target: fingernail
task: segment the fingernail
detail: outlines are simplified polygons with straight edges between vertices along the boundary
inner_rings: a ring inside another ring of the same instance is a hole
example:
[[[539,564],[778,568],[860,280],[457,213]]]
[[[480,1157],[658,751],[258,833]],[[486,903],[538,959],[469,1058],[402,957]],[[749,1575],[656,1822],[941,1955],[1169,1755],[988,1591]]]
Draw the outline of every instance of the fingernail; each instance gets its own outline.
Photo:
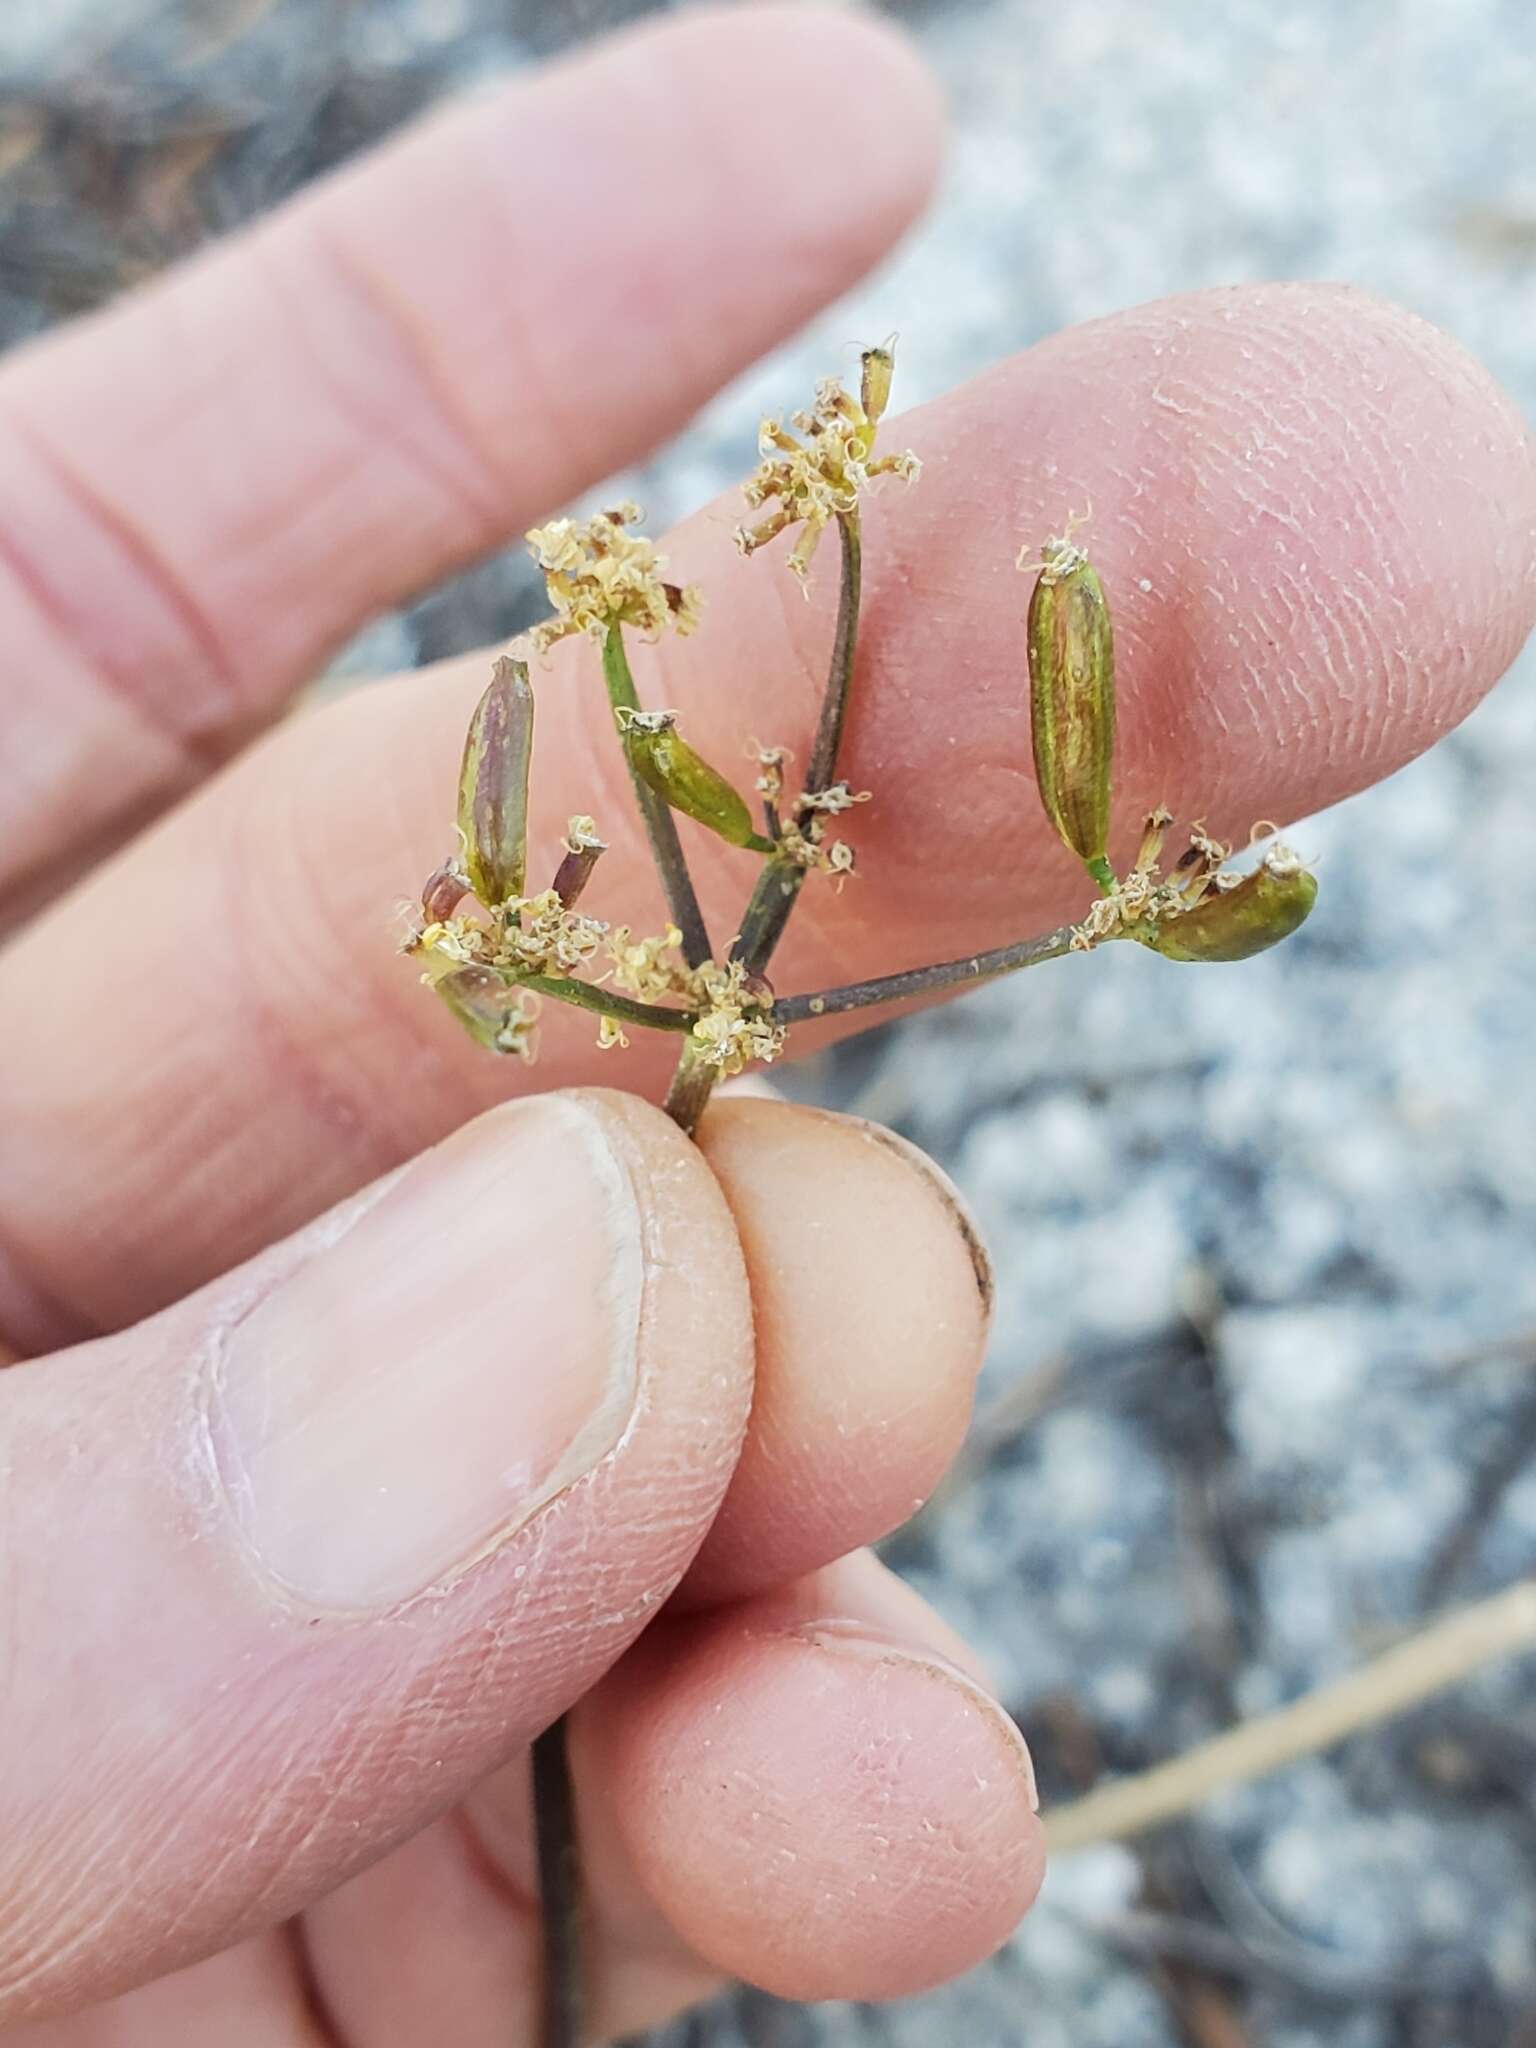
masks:
[[[1038,1812],[1038,1790],[1032,1759],[1022,1732],[991,1691],[981,1684],[973,1673],[935,1650],[889,1636],[864,1621],[823,1616],[793,1632],[837,1656],[887,1663],[918,1671],[961,1692],[972,1711],[987,1722],[1005,1745],[1023,1779],[1030,1808]]]
[[[927,1182],[963,1242],[974,1273],[985,1319],[990,1323],[995,1301],[995,1278],[991,1259],[969,1205],[948,1175],[920,1148],[885,1126],[860,1118],[852,1118],[875,1140],[893,1152]]]
[[[230,1333],[215,1367],[207,1415],[215,1460],[242,1535],[264,1570],[303,1602],[333,1609],[372,1609],[396,1603],[462,1571],[498,1546],[542,1504],[593,1468],[620,1439],[634,1401],[642,1268],[641,1217],[629,1175],[597,1110],[569,1097],[545,1097],[492,1112],[412,1164],[333,1241],[323,1243]]]

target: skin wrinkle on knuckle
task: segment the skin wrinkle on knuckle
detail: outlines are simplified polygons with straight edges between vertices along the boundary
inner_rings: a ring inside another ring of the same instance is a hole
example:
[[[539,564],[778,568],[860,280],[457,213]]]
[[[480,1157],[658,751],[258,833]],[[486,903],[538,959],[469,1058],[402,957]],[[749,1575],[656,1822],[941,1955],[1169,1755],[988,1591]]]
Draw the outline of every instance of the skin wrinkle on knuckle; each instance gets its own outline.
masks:
[[[512,196],[525,188],[521,161],[509,175],[479,177],[473,189],[474,202],[487,208],[498,256],[490,272],[496,318],[505,335],[503,383],[518,390],[518,445],[495,457],[501,476],[504,502],[517,502],[531,518],[544,508],[524,505],[526,475],[545,477],[597,476],[612,468],[611,449],[596,440],[564,365],[549,360],[542,339],[555,325],[533,315],[518,280],[539,272],[541,255],[528,234],[526,219]],[[525,123],[491,120],[480,110],[475,136],[485,141],[484,160],[494,162],[509,132],[515,135],[520,156],[531,147],[535,159],[540,155],[539,126],[557,136],[548,148],[559,150],[552,95],[535,85],[520,92],[526,112]]]
[[[113,658],[111,636],[99,647],[88,646],[77,621],[34,557],[0,519],[0,561],[7,567],[15,602],[33,613],[48,638],[63,647],[65,659],[78,662],[80,675],[115,709],[127,715],[149,740],[166,749],[156,786],[165,790],[180,789],[211,765],[196,737],[137,684],[134,673]],[[119,539],[95,519],[87,502],[66,492],[69,515],[88,522],[90,532],[117,553],[119,566],[127,568],[130,587],[139,590],[146,608],[163,616],[175,609],[150,569],[124,552]],[[26,444],[37,460],[36,446],[30,438]],[[57,551],[66,560],[71,551],[67,546]],[[29,860],[25,873],[37,863]]]
[[[484,439],[451,401],[426,343],[363,260],[348,249],[343,233],[331,222],[322,196],[302,217],[255,231],[242,255],[284,306],[286,333],[308,376],[343,423],[360,468],[369,445],[382,438],[409,461],[443,507],[444,529],[465,529],[476,538],[465,546],[489,545],[499,531],[509,483],[493,466]],[[347,338],[344,363],[333,362],[328,337],[339,329]],[[371,395],[374,380],[381,386],[377,400]],[[323,319],[313,316],[317,304],[325,310]]]

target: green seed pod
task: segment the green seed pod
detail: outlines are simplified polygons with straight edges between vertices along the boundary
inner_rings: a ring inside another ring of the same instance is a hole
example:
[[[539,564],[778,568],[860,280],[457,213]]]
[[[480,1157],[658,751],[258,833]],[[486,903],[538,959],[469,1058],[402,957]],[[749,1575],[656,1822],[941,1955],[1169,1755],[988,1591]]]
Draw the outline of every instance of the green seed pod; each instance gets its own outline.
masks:
[[[773,845],[754,830],[751,814],[744,797],[679,735],[669,714],[630,713],[623,718],[623,745],[636,776],[675,810],[698,821],[732,845],[771,853]]]
[[[1110,786],[1115,727],[1114,651],[1110,614],[1100,579],[1083,554],[1068,542],[1051,542],[1029,604],[1027,631],[1034,761],[1041,804],[1064,842],[1104,883],[1112,882],[1106,861],[1110,816]]]
[[[476,708],[467,734],[460,779],[458,823],[464,842],[464,867],[476,898],[491,910],[523,894],[525,881],[529,774],[533,734],[534,702],[526,664],[503,656],[496,662],[491,682]]]
[[[1175,961],[1232,962],[1246,959],[1275,945],[1295,931],[1309,915],[1317,896],[1317,879],[1285,850],[1276,848],[1259,868],[1242,878],[1234,888],[1205,896],[1194,909],[1153,927],[1145,942],[1164,957]]]
[[[865,350],[861,356],[861,385],[860,402],[867,421],[873,426],[882,418],[888,404],[894,371],[894,337],[885,344]]]

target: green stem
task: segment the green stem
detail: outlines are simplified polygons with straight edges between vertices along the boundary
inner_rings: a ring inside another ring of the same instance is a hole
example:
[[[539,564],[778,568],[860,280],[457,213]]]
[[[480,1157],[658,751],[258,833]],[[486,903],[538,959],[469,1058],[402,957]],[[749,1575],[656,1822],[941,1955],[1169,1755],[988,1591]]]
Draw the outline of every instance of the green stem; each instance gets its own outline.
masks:
[[[608,990],[599,985],[567,977],[535,975],[520,975],[516,979],[515,985],[573,1006],[634,1026],[682,1032],[690,1029],[696,1018],[696,1012],[647,1003]]]
[[[785,1025],[922,995],[997,977],[1057,958],[1070,951],[1079,926],[1066,925],[1050,933],[963,958],[822,991],[781,998],[773,1006],[774,1020]]]
[[[630,763],[631,781],[672,919],[680,933],[684,956],[691,967],[701,966],[713,956],[711,944],[671,810],[663,798],[642,781]],[[603,669],[610,704],[615,710],[641,708],[624,646],[621,627],[617,622],[610,627],[603,645]]]
[[[1084,862],[1085,868],[1098,887],[1101,894],[1107,897],[1113,894],[1117,885],[1117,878],[1106,857],[1098,856]]]

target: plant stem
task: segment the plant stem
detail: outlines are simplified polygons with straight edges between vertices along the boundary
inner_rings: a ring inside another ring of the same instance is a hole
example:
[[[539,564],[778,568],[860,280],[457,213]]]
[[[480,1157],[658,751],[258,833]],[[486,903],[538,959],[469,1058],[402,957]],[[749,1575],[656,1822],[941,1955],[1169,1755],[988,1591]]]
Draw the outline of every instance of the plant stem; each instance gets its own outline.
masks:
[[[681,934],[683,955],[691,967],[701,966],[712,957],[712,948],[671,809],[662,797],[641,780],[630,764],[631,781],[672,919]],[[610,705],[615,709],[639,710],[640,704],[624,646],[621,625],[612,624],[603,644],[603,669]]]
[[[534,1808],[543,1918],[542,2048],[578,2048],[583,2020],[580,1945],[581,1888],[564,1718],[537,1739],[533,1749]],[[861,582],[861,541],[856,510],[839,517],[841,552],[840,600],[829,672],[807,774],[807,792],[819,792],[833,783],[854,664]],[[699,967],[712,958],[712,949],[671,810],[630,768],[631,778],[659,875],[690,967]],[[754,973],[761,973],[784,931],[807,871],[774,855],[766,859],[731,953]],[[521,985],[617,1019],[675,1030],[688,1029],[693,1015],[611,996],[589,984],[557,977],[527,977]],[[665,1103],[667,1113],[691,1136],[719,1074],[690,1038],[684,1044]],[[640,708],[619,626],[614,625],[604,643],[602,668],[613,708]]]
[[[565,1716],[560,1718],[534,1742],[531,1761],[535,1836],[539,1870],[542,1928],[541,2048],[580,2048],[584,2027],[584,1977],[581,1950],[583,1892]],[[643,783],[630,763],[630,778],[672,920],[680,932],[684,957],[692,968],[712,959],[712,948],[671,809],[660,795]],[[565,977],[528,977],[524,986],[625,1022],[685,1031],[693,1021],[691,1013],[637,1003]],[[609,701],[614,710],[641,708],[618,623],[613,624],[604,640],[602,662]]]
[[[542,1979],[539,2038],[543,2048],[579,2048],[583,2035],[583,1979],[581,1957],[582,1896],[568,1744],[568,1716],[561,1716],[535,1739],[532,1749],[533,1818],[542,1911]]]
[[[685,1044],[673,1074],[663,1108],[687,1135],[692,1137],[719,1075],[719,1068],[705,1059],[691,1037]]]
[[[514,985],[597,1014],[640,1027],[682,1032],[690,1028],[696,1017],[695,1011],[651,1004],[610,991],[599,985],[569,977],[534,975],[520,975]]]
[[[839,516],[840,562],[840,598],[826,688],[807,772],[806,790],[813,793],[822,791],[836,781],[836,769],[848,704],[856,650],[862,575],[862,539],[857,507]]]
[[[862,542],[857,509],[838,517],[841,565],[839,604],[829,668],[806,777],[806,793],[818,793],[833,784],[849,698],[856,654],[862,575]],[[801,865],[777,858],[765,862],[731,952],[755,974],[763,973],[786,927],[807,873]]]
[[[753,972],[759,972],[775,950],[802,887],[806,871],[801,865],[776,855],[765,861],[742,919],[740,931],[732,947],[732,956],[743,960]]]
[[[960,959],[888,975],[819,992],[786,997],[775,1002],[773,1012],[776,1022],[788,1024],[881,1004],[1004,975],[1069,953],[1078,926],[1068,925],[1046,934]]]

